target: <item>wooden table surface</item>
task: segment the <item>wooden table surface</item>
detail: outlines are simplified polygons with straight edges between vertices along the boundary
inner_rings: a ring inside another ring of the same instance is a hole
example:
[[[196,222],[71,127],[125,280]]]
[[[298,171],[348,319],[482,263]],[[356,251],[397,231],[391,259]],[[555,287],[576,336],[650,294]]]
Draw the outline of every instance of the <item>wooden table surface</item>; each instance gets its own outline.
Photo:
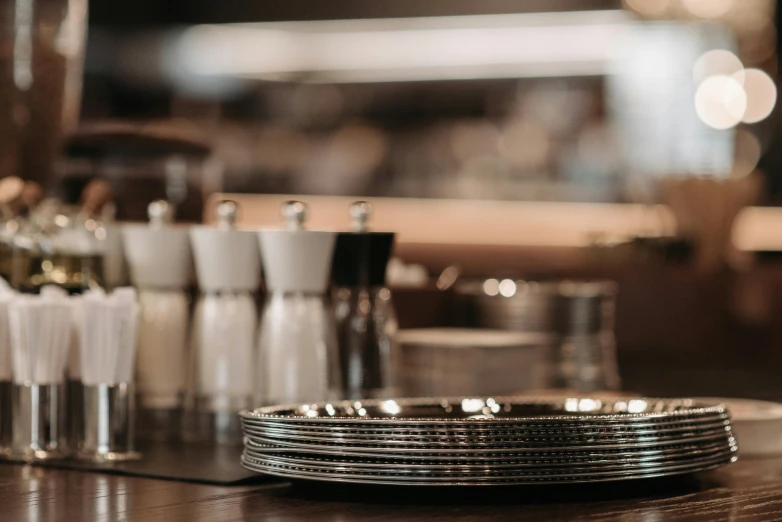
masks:
[[[121,520],[150,522],[267,520],[276,522],[302,520],[355,521],[439,520],[446,521],[471,520],[621,520],[625,521],[712,520],[782,520],[782,461],[782,457],[769,459],[745,459],[723,469],[689,477],[597,485],[593,487],[514,487],[497,490],[376,487],[336,487],[263,481],[249,485],[224,487],[9,464],[0,464],[0,519],[4,522],[30,521],[35,522],[92,522]]]

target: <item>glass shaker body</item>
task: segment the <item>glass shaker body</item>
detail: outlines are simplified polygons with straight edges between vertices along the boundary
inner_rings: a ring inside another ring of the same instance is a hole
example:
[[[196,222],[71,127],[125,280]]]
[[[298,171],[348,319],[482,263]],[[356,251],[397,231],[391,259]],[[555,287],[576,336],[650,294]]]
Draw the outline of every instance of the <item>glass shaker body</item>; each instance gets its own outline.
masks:
[[[240,420],[236,412],[252,407],[252,399],[256,382],[258,312],[255,297],[260,284],[260,257],[256,232],[236,230],[235,225],[239,209],[235,201],[223,200],[214,207],[218,220],[216,227],[194,226],[189,230],[200,294],[196,303],[191,334],[191,361],[186,421],[193,426],[182,435],[196,440],[238,445],[242,443]]]
[[[11,280],[13,247],[13,238],[19,227],[19,219],[11,218],[0,222],[0,277],[2,277],[10,284]]]
[[[122,241],[133,283],[139,291],[140,314],[138,328],[138,349],[136,359],[136,385],[138,412],[137,435],[143,439],[166,440],[178,439],[181,434],[181,414],[186,391],[186,381],[188,362],[187,340],[190,329],[191,295],[185,291],[191,280],[191,256],[189,236],[186,228],[167,225],[125,224],[122,228]]]
[[[191,338],[191,366],[189,380],[189,396],[187,410],[189,433],[182,435],[187,439],[232,444],[241,444],[241,429],[237,412],[251,407],[255,384],[255,373],[257,365],[257,346],[256,339],[258,316],[254,295],[249,291],[218,291],[201,293],[196,303]]]
[[[293,291],[271,291],[266,297],[260,323],[259,346],[260,355],[256,397],[259,402],[269,404],[305,403],[334,399],[340,386],[340,375],[337,350],[337,338],[330,301],[324,294]]]
[[[339,287],[333,291],[333,300],[339,345],[341,375],[343,384],[341,394],[342,398],[370,398],[395,396],[398,370],[394,336],[398,328],[390,291],[383,286],[376,287]]]

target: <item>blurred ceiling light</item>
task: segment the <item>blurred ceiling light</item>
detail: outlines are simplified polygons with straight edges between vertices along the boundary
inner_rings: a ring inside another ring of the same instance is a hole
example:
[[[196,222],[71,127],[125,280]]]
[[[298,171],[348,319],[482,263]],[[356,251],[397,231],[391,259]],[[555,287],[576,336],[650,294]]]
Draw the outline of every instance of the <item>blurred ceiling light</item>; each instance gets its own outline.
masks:
[[[684,7],[692,14],[698,17],[712,19],[719,18],[727,14],[733,5],[733,0],[683,0]]]
[[[650,17],[658,17],[664,15],[670,5],[671,1],[669,0],[624,0],[625,5],[634,11],[642,15]]]
[[[700,56],[693,66],[693,78],[697,86],[706,79],[716,75],[733,76],[741,83],[744,81],[739,76],[743,73],[744,67],[740,59],[733,53],[724,49],[714,49],[706,52]]]
[[[485,405],[484,401],[481,399],[472,399],[466,398],[462,400],[461,405],[463,412],[476,412],[481,410]]]
[[[775,105],[777,97],[777,90],[774,82],[768,74],[761,70],[757,69],[747,69],[738,76],[733,76],[736,80],[743,84],[743,88],[746,93],[747,103],[745,111],[741,121],[745,123],[756,123],[768,117],[771,113]]]
[[[728,129],[738,124],[744,116],[747,106],[747,96],[741,84],[733,77],[722,75],[717,75],[708,78],[701,83],[695,94],[695,106],[697,115],[707,125],[716,129]]]
[[[731,177],[740,178],[748,175],[752,173],[756,167],[760,159],[762,151],[760,143],[757,137],[751,132],[745,129],[740,129],[736,131],[734,150],[734,164],[731,173]]]
[[[176,65],[194,75],[239,77],[276,80],[299,80],[315,82],[353,82],[588,75],[604,74],[617,50],[616,40],[628,16],[621,10],[598,11],[358,20],[346,20],[193,26],[182,33],[177,47],[178,61]]]

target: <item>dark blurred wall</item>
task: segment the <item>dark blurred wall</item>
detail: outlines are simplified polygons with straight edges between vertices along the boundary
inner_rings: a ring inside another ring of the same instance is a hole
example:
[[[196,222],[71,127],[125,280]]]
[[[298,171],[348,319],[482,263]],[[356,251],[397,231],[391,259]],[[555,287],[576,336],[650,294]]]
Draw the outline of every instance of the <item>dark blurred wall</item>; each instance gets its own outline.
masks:
[[[782,134],[774,131],[772,142],[768,147],[766,152],[759,163],[759,167],[764,174],[766,181],[766,194],[768,198],[764,203],[774,205],[782,205]],[[778,0],[776,10],[777,44],[777,72],[775,80],[779,91],[780,83],[779,78],[780,62],[780,55],[779,51],[782,38],[780,30],[782,19],[782,1]],[[776,131],[780,125],[782,117],[782,111],[779,103],[776,104],[773,115],[763,124],[771,126]]]
[[[218,23],[263,21],[336,19],[491,14],[606,9],[621,8],[621,0],[387,0],[330,0],[326,1],[304,0],[232,0],[221,2],[213,0],[135,0],[131,2],[93,2],[90,6],[91,25],[129,26],[151,26],[202,23]]]

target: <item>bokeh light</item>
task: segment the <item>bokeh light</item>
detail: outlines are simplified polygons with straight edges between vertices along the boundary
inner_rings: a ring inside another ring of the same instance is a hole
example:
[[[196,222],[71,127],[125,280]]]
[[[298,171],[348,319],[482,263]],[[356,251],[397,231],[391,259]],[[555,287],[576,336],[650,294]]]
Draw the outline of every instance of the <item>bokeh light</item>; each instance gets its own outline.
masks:
[[[746,93],[747,103],[746,109],[741,120],[746,123],[754,123],[762,120],[768,117],[771,113],[775,105],[777,97],[777,90],[774,82],[768,74],[761,70],[757,69],[747,69],[738,76],[733,76],[738,81],[743,84],[743,88]]]
[[[498,280],[492,278],[485,281],[483,285],[483,289],[486,295],[491,296],[495,296],[499,294],[499,286],[500,284]]]
[[[715,49],[706,52],[700,56],[693,66],[693,78],[696,86],[708,78],[716,75],[733,76],[741,83],[744,81],[740,77],[744,69],[742,62],[734,53],[724,49]]]
[[[751,132],[745,129],[738,129],[735,136],[734,157],[734,164],[730,175],[735,178],[745,177],[754,171],[761,157],[762,149],[758,138]]]
[[[666,12],[670,5],[670,0],[624,0],[626,6],[639,14],[650,17],[657,17],[662,16]]]
[[[507,297],[511,297],[515,295],[516,291],[516,284],[514,280],[508,279],[503,279],[499,284],[499,291],[502,296]]]
[[[733,77],[724,75],[715,75],[704,80],[697,89],[695,96],[695,108],[700,119],[707,125],[716,129],[726,129],[734,126],[741,121],[747,108],[747,96],[742,84]]]
[[[702,18],[712,19],[719,18],[727,14],[733,5],[733,0],[683,0],[683,4],[686,10],[695,16]]]

